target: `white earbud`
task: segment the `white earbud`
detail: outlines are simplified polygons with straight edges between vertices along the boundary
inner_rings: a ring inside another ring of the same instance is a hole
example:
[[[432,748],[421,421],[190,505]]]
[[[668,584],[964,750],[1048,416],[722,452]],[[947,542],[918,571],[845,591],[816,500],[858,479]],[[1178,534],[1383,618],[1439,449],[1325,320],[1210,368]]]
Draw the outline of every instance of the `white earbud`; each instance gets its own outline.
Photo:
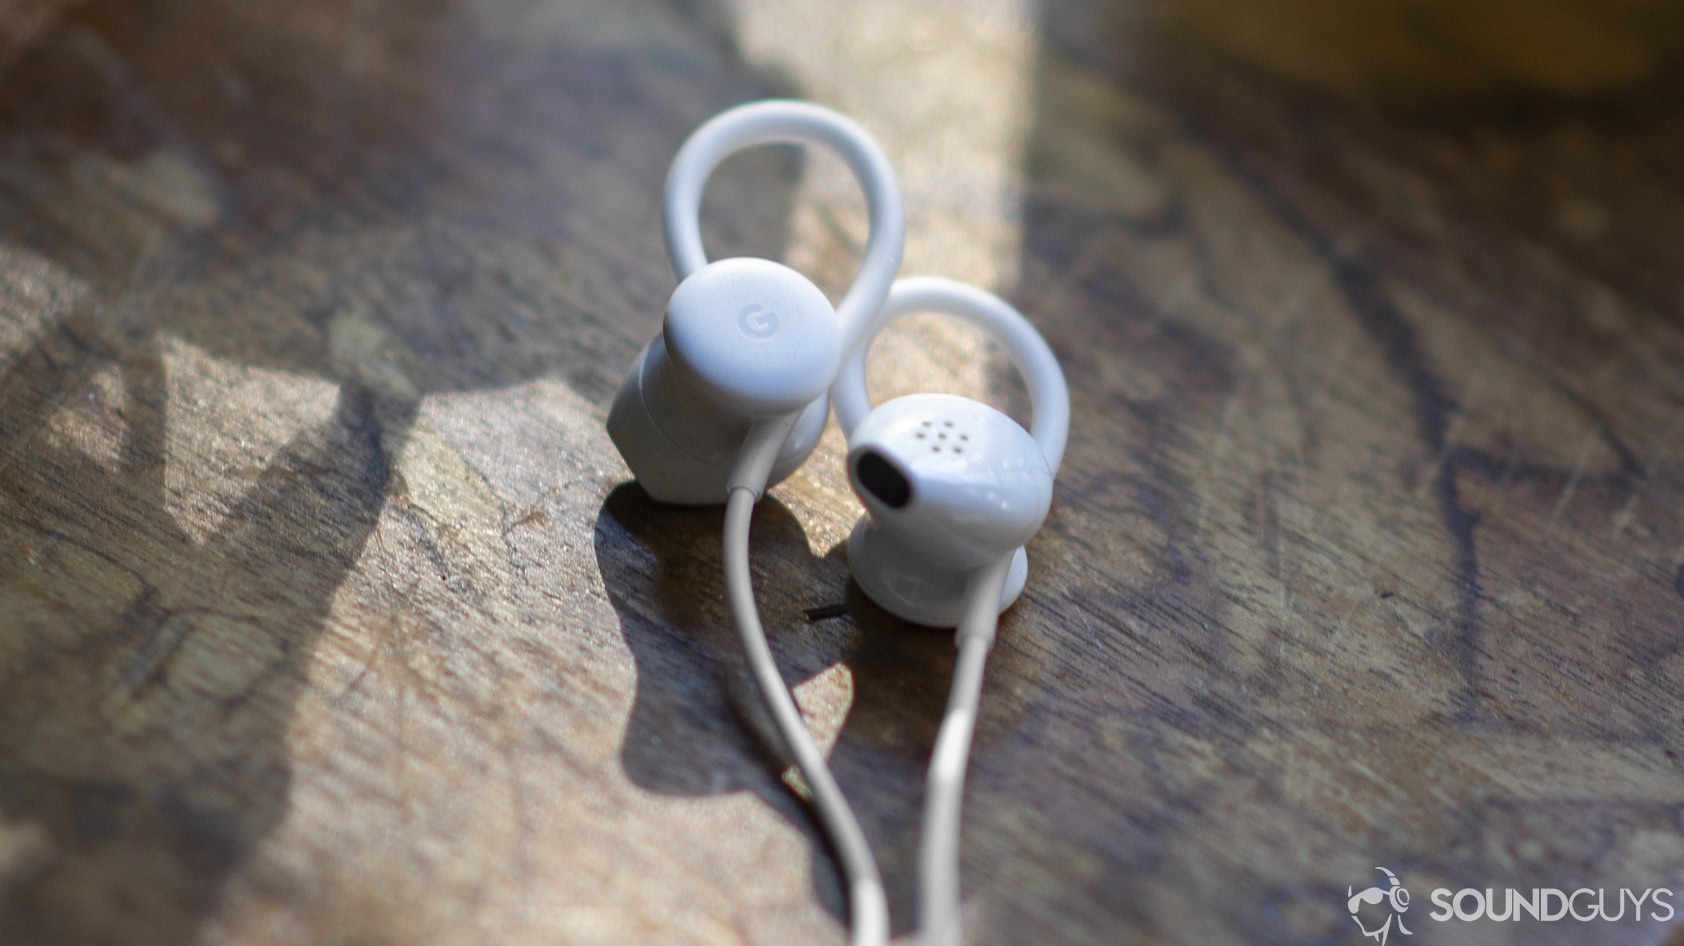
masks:
[[[1015,421],[989,406],[967,398],[942,394],[917,394],[891,400],[876,409],[856,430],[848,457],[849,479],[867,510],[852,534],[847,555],[855,579],[874,601],[902,618],[925,625],[952,626],[958,622],[971,574],[1002,557],[1012,558],[999,606],[1002,611],[1020,595],[1028,572],[1023,545],[1039,528],[1050,506],[1053,477],[1037,444]]]
[[[848,556],[854,578],[871,599],[899,617],[920,624],[955,627],[958,651],[948,702],[931,757],[919,854],[919,946],[956,946],[960,943],[959,832],[964,775],[981,693],[984,664],[994,642],[999,614],[1021,594],[1028,573],[1024,545],[1044,521],[1068,435],[1069,395],[1061,368],[1044,339],[1018,311],[994,295],[955,281],[926,277],[896,281],[864,344],[852,351],[831,394],[838,418],[850,442],[848,477],[867,511],[850,538]],[[1029,431],[988,405],[953,395],[921,394],[894,399],[873,410],[866,387],[864,361],[870,338],[892,319],[919,312],[948,314],[979,326],[1002,343],[1030,389],[1033,417]]]
[[[1019,312],[994,295],[955,281],[924,277],[896,282],[872,332],[896,318],[920,312],[948,314],[977,325],[1001,341],[1032,391],[1033,434],[994,408],[968,398],[942,394],[918,394],[897,398],[872,409],[865,386],[863,345],[849,358],[833,390],[833,403],[850,444],[847,465],[850,481],[867,510],[851,536],[848,555],[855,580],[877,604],[912,623],[954,627],[965,610],[966,593],[980,570],[1009,559],[997,609],[1004,611],[1022,592],[1028,571],[1024,544],[1038,530],[1050,506],[1054,474],[1062,458],[1069,418],[1068,392],[1058,362],[1042,338]]]
[[[641,351],[612,403],[607,424],[611,439],[646,492],[657,501],[694,505],[723,503],[733,481],[750,485],[756,496],[800,467],[818,443],[829,410],[826,389],[882,304],[899,265],[904,239],[904,217],[897,178],[878,144],[850,118],[809,103],[767,100],[730,109],[699,127],[679,150],[667,178],[664,221],[667,249],[680,283],[669,303],[662,333]],[[830,147],[841,155],[860,182],[867,199],[870,231],[860,272],[836,310],[811,280],[769,259],[737,258],[708,263],[701,241],[698,212],[706,177],[729,155],[752,146],[773,143],[811,143]],[[752,452],[757,470],[735,470],[746,443],[776,441]]]
[[[815,807],[834,841],[847,878],[855,946],[881,946],[888,937],[887,903],[879,870],[866,839],[780,675],[760,623],[750,580],[748,542],[753,511],[766,489],[794,471],[816,447],[828,412],[827,388],[834,382],[847,352],[860,343],[885,299],[901,262],[905,218],[896,176],[877,143],[852,120],[807,102],[769,101],[733,108],[701,125],[683,144],[668,175],[664,213],[666,245],[680,283],[670,300],[662,333],[641,352],[613,401],[608,420],[609,435],[645,491],[658,501],[694,505],[726,503],[723,556],[726,596],[756,682],[784,742],[808,782]],[[808,279],[780,264],[754,258],[707,262],[700,235],[698,212],[705,180],[719,162],[740,149],[767,143],[814,143],[835,149],[860,181],[868,206],[870,230],[859,274],[836,309]]]

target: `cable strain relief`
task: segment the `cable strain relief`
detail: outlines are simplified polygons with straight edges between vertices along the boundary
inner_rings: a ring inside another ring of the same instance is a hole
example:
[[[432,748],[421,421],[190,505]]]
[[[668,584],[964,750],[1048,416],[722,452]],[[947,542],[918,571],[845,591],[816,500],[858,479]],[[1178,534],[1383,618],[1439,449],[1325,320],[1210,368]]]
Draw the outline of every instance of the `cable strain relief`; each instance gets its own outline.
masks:
[[[754,421],[751,425],[732,471],[727,487],[726,498],[739,489],[750,491],[757,503],[763,496],[771,473],[783,446],[801,415],[802,410]]]
[[[964,605],[956,630],[956,645],[962,648],[971,641],[977,641],[986,649],[991,649],[996,636],[1001,598],[1010,570],[1012,555],[1008,555],[983,567],[971,575],[966,588]]]

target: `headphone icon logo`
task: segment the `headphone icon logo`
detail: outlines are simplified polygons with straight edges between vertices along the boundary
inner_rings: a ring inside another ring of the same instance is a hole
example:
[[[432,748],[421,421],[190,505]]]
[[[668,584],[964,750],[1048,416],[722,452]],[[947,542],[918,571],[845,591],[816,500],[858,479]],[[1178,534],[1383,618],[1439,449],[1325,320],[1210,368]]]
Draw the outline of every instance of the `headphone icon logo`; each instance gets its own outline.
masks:
[[[743,335],[753,340],[764,340],[776,333],[779,327],[779,320],[776,314],[757,303],[746,305],[740,312],[737,321],[738,328]]]
[[[1351,887],[1347,888],[1347,907],[1352,919],[1358,926],[1365,938],[1376,940],[1380,946],[1386,946],[1394,920],[1398,930],[1404,935],[1413,935],[1403,924],[1403,915],[1408,909],[1411,897],[1393,872],[1383,867],[1375,867],[1377,871],[1385,875],[1387,887],[1374,886],[1353,894]],[[1372,930],[1363,925],[1359,912],[1363,905],[1375,905],[1386,902],[1390,910],[1384,923]]]

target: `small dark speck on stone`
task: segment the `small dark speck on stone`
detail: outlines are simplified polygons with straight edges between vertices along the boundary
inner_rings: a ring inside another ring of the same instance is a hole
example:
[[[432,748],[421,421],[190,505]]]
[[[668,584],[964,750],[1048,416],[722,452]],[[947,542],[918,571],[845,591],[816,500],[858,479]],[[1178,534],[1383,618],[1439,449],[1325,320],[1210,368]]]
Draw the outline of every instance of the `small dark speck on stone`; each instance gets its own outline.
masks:
[[[1385,590],[1379,593],[1379,597],[1382,599],[1388,599],[1395,596],[1395,591]]]
[[[837,603],[808,609],[805,613],[808,620],[814,622],[843,616],[847,613],[845,604]]]

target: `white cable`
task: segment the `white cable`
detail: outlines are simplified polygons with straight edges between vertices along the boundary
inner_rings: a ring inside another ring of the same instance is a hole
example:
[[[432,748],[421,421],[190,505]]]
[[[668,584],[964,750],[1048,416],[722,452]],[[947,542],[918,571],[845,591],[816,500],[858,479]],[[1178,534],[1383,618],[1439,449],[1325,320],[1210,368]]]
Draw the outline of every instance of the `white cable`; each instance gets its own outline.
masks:
[[[1000,596],[1009,570],[1010,555],[977,574],[967,590],[966,607],[957,630],[958,653],[948,703],[939,729],[928,772],[924,816],[919,849],[919,946],[961,946],[959,853],[960,819],[965,773],[979,705],[984,666],[995,637]]]
[[[850,351],[860,340],[883,303],[899,269],[905,238],[904,210],[897,176],[881,147],[859,124],[839,113],[804,101],[768,100],[738,106],[719,114],[695,130],[679,149],[667,176],[664,205],[664,234],[668,253],[679,281],[708,264],[699,226],[699,210],[705,182],[717,165],[734,153],[758,145],[780,143],[818,144],[831,148],[844,160],[860,184],[867,203],[869,226],[867,242],[859,273],[836,309],[843,330],[842,351]]]
[[[837,851],[847,881],[853,946],[882,946],[888,939],[888,909],[881,876],[868,842],[779,673],[759,618],[749,570],[749,534],[753,510],[763,489],[771,460],[783,439],[776,422],[757,425],[749,434],[732,479],[726,510],[723,546],[724,575],[728,603],[753,675],[775,725],[811,791],[813,804]]]

